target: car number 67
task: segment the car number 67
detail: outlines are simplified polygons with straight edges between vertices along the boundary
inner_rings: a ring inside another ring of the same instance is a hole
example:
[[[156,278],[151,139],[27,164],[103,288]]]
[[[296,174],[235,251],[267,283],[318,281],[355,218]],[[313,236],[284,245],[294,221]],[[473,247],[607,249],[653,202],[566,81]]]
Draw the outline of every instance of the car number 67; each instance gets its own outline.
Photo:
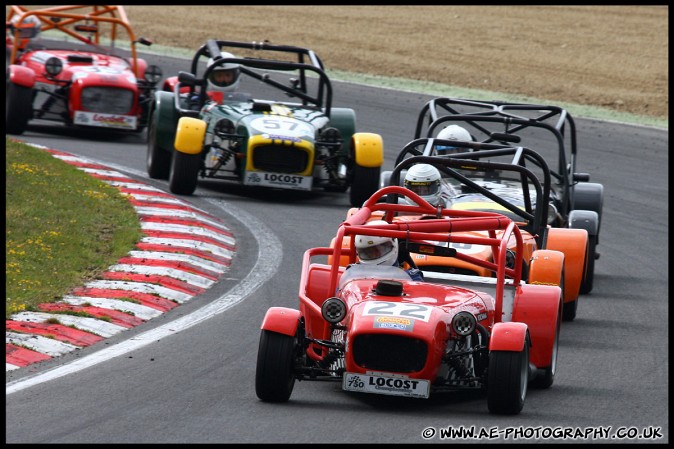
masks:
[[[371,302],[367,302],[363,310],[363,315],[378,315],[393,316],[416,319],[428,322],[432,309],[433,308],[423,305],[406,303],[388,302],[373,301]]]

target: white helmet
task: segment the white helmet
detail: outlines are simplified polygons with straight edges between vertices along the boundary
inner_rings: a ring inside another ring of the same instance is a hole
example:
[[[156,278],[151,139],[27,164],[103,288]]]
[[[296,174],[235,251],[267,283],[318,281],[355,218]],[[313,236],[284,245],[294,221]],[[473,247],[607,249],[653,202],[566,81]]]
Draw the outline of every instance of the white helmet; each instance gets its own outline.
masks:
[[[404,180],[404,186],[417,194],[432,205],[436,206],[442,202],[441,189],[441,176],[439,170],[431,164],[415,164],[408,170]],[[407,203],[413,205],[417,205],[407,197],[406,199]]]
[[[364,264],[392,266],[397,262],[398,256],[398,243],[396,239],[388,237],[360,235],[357,235],[355,239],[355,246],[360,262]],[[384,225],[389,224],[383,220],[376,220],[371,222],[366,223],[366,226],[371,225]]]
[[[42,23],[40,19],[35,15],[31,15],[25,18],[19,23],[20,15],[16,15],[9,21],[14,28],[19,30],[19,38],[24,39],[31,39],[36,37],[40,32]],[[12,36],[15,30],[11,30]]]
[[[473,141],[473,139],[469,132],[463,127],[456,125],[450,125],[438,132],[437,138],[441,139],[463,141]],[[473,149],[465,147],[443,146],[435,146],[439,154],[448,154],[464,152],[468,151],[469,153]]]
[[[215,68],[208,76],[208,91],[227,92],[235,91],[238,87],[240,71],[239,64],[230,63],[226,63]],[[236,58],[233,54],[225,52],[221,52],[222,58]],[[215,62],[212,57],[208,61],[209,67]]]

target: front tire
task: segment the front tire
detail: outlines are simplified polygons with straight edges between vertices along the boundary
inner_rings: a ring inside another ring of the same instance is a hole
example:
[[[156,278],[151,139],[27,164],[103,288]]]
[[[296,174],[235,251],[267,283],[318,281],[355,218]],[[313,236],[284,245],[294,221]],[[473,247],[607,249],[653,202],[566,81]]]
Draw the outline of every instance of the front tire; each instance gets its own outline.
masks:
[[[354,162],[353,175],[350,190],[350,203],[352,207],[360,207],[379,189],[380,167],[376,167],[372,168],[359,166]]]
[[[147,159],[146,157],[147,170],[149,177],[153,179],[161,179],[165,180],[169,178],[171,166],[171,154],[158,146],[156,136],[157,129],[154,120],[152,116],[148,130],[147,143]]]
[[[256,394],[260,400],[267,402],[287,402],[291,395],[295,381],[293,366],[295,343],[294,337],[262,329],[259,344],[255,383]]]
[[[180,195],[192,195],[196,189],[198,174],[200,168],[201,158],[199,154],[186,154],[176,150],[173,154],[169,177],[169,188],[172,193]]]
[[[32,117],[33,108],[32,103],[32,89],[27,87],[18,85],[9,81],[7,82],[6,103],[6,133],[20,135],[27,129],[28,122]]]
[[[488,408],[491,414],[519,414],[523,407],[528,387],[529,373],[529,344],[527,338],[521,351],[492,351],[489,355],[488,380]]]

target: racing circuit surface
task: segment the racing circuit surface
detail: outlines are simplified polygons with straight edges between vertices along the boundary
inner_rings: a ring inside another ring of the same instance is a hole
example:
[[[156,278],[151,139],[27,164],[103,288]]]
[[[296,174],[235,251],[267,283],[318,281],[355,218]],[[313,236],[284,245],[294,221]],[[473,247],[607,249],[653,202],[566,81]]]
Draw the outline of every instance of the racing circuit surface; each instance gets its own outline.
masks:
[[[420,443],[424,429],[468,428],[483,429],[561,429],[588,431],[591,439],[564,440],[576,442],[610,442],[599,438],[606,429],[611,436],[622,428],[664,436],[659,438],[620,441],[668,443],[668,383],[668,135],[666,130],[576,118],[579,143],[579,170],[592,173],[592,181],[604,184],[605,193],[600,252],[592,294],[580,296],[577,319],[562,324],[557,376],[549,390],[529,390],[523,412],[515,417],[489,416],[484,395],[444,394],[425,400],[352,394],[341,391],[339,383],[297,382],[288,404],[262,404],[255,395],[254,380],[260,323],[270,305],[296,308],[301,256],[308,247],[327,245],[349,208],[348,195],[336,193],[307,194],[258,192],[217,182],[201,183],[194,196],[181,198],[225,222],[237,241],[237,253],[225,278],[207,292],[145,324],[106,340],[101,347],[93,346],[30,368],[6,373],[6,381],[14,383],[93,359],[88,367],[6,395],[6,443]],[[334,82],[335,105],[355,108],[359,131],[376,132],[384,137],[386,169],[392,169],[394,157],[413,134],[416,115],[429,96]],[[98,161],[167,192],[166,183],[148,179],[145,173],[145,141],[138,135],[114,136],[71,132],[51,126],[32,126],[20,139]],[[160,65],[170,74],[182,69],[186,63],[161,57]],[[510,433],[509,442],[556,442],[539,438],[514,440]],[[428,442],[448,443],[436,433]],[[241,299],[234,306],[221,305],[230,298]],[[114,350],[135,344],[135,351]]]

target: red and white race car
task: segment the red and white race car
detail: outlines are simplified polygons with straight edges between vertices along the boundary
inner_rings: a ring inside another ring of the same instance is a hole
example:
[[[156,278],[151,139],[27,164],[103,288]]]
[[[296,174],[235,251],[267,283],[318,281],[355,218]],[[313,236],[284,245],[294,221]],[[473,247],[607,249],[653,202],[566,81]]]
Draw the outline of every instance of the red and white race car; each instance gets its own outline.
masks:
[[[343,391],[422,398],[436,393],[463,390],[486,391],[489,412],[500,414],[516,414],[522,411],[529,383],[545,389],[553,384],[556,369],[562,306],[562,289],[557,285],[561,280],[564,262],[556,250],[536,250],[530,263],[528,282],[522,280],[523,239],[520,229],[510,218],[496,213],[462,210],[438,209],[404,187],[390,186],[377,191],[362,207],[339,226],[333,246],[308,249],[304,254],[299,290],[299,308],[271,307],[262,321],[256,372],[256,395],[263,401],[284,402],[289,400],[296,380],[332,380],[341,382]],[[460,259],[495,272],[495,277],[426,273],[425,281],[414,281],[401,267],[358,264],[354,241],[356,235],[393,238],[410,251]],[[488,245],[496,256],[490,261],[464,254],[447,246],[449,242]],[[382,212],[427,216],[439,213],[441,217],[366,225],[374,215],[380,216]],[[409,198],[418,205],[379,202],[385,195],[399,194]],[[486,236],[470,236],[465,233],[484,231]],[[508,254],[512,254],[515,262],[509,269]],[[346,256],[350,265],[346,267],[339,263]],[[515,241],[513,252],[509,251],[509,241]]]
[[[11,5],[8,9],[6,24],[6,50],[7,66],[6,89],[6,133],[23,134],[31,120],[38,119],[62,122],[69,125],[141,132],[147,125],[149,107],[155,87],[162,78],[161,69],[137,57],[136,44],[151,45],[150,41],[144,38],[136,38],[122,6],[108,5],[85,5],[30,7]],[[116,45],[123,42],[129,50],[121,50]]]

